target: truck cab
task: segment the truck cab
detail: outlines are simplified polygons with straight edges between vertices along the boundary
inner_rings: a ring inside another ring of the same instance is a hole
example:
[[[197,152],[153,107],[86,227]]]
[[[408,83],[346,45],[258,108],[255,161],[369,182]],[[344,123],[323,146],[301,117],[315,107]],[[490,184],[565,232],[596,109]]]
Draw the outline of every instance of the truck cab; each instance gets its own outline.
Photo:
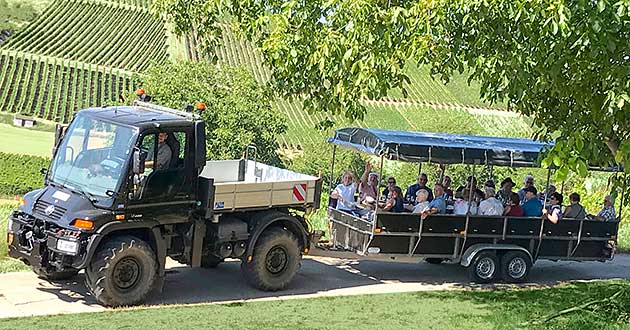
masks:
[[[309,251],[309,226],[303,215],[319,207],[322,179],[247,160],[206,161],[206,136],[204,123],[198,115],[137,101],[133,106],[92,108],[79,111],[65,132],[58,130],[50,168],[45,171],[45,187],[26,193],[17,210],[10,215],[8,239],[10,256],[24,261],[41,277],[51,280],[70,278],[85,268],[86,285],[101,304],[112,306],[140,304],[151,290],[163,285],[166,256],[190,266],[215,267],[226,258],[241,258],[243,273],[248,282],[263,290],[280,290],[287,286],[297,271],[301,255]],[[300,199],[294,198],[295,189],[303,193]]]

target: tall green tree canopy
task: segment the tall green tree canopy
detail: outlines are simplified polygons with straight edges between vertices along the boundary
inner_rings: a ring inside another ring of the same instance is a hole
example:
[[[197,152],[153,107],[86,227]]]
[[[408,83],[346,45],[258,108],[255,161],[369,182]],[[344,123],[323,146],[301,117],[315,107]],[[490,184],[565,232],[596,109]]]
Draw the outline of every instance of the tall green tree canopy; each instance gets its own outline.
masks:
[[[207,154],[208,159],[232,159],[240,157],[246,146],[253,143],[257,146],[258,160],[277,165],[281,163],[276,152],[278,148],[277,137],[286,130],[286,125],[277,110],[271,108],[267,90],[255,81],[251,73],[242,68],[224,67],[219,68],[209,63],[180,62],[154,66],[142,78],[141,84],[149,95],[153,98],[152,102],[177,109],[200,102],[206,103],[206,110],[201,113],[206,124]]]
[[[447,81],[453,72],[469,72],[471,79],[480,81],[482,97],[491,101],[506,101],[510,108],[532,117],[540,130],[537,134],[540,139],[556,139],[557,145],[546,161],[560,167],[561,176],[571,170],[585,175],[588,162],[601,164],[626,163],[630,156],[630,57],[630,1],[582,0],[571,1],[555,0],[311,0],[195,0],[200,10],[186,7],[187,0],[158,0],[156,7],[175,23],[179,32],[201,31],[198,23],[204,19],[230,16],[239,24],[246,36],[260,47],[272,72],[272,85],[282,96],[303,96],[306,109],[342,113],[351,118],[362,118],[365,111],[360,99],[382,97],[393,87],[404,89],[406,63],[413,62],[431,66],[433,75]],[[204,34],[211,41],[217,41],[216,32]]]

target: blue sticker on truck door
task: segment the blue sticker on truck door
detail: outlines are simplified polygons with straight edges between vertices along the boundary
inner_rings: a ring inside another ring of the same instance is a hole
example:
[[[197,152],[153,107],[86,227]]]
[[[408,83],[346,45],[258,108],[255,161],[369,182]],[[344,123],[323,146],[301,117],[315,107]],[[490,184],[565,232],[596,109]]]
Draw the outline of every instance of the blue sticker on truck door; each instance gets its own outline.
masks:
[[[214,208],[217,209],[223,209],[224,207],[224,202],[222,201],[216,201],[215,204]]]

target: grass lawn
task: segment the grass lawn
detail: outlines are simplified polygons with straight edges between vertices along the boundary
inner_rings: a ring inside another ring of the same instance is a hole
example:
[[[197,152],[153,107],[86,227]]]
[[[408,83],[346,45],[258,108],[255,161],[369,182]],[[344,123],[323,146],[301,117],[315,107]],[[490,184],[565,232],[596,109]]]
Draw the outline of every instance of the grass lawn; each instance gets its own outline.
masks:
[[[28,270],[28,267],[18,260],[7,257],[7,247],[6,243],[7,227],[7,219],[9,214],[13,209],[17,208],[17,203],[13,201],[0,200],[0,273]]]
[[[7,124],[0,123],[0,146],[0,152],[19,154],[24,154],[37,156],[50,157],[52,147],[54,140],[54,132],[32,130],[24,128],[20,128]]]
[[[603,281],[599,282],[569,284],[549,289],[530,289],[495,291],[441,292],[430,292],[357,296],[227,304],[223,305],[199,305],[195,306],[124,310],[107,312],[0,320],[0,329],[64,329],[71,325],[73,329],[135,329],[140,323],[142,328],[157,329],[386,329],[518,329],[526,328],[541,329],[630,329],[630,281]],[[541,324],[526,323],[542,319],[570,307],[610,297],[617,292],[621,292],[614,301],[594,304],[582,310],[566,314]]]

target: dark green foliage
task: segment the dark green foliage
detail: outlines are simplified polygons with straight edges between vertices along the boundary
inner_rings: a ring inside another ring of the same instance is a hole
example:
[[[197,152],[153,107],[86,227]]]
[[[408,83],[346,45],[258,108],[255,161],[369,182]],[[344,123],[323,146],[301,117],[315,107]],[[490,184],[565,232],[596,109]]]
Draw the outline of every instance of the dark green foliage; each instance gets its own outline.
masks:
[[[43,186],[43,176],[40,172],[40,168],[48,168],[49,160],[42,157],[23,155],[0,153],[0,186],[0,196],[8,196],[21,195],[31,190],[39,188]]]
[[[243,68],[217,67],[207,63],[179,62],[154,66],[147,72],[142,85],[155,103],[178,109],[182,109],[186,104],[206,103],[206,110],[202,113],[207,129],[207,159],[229,159],[240,158],[247,145],[254,144],[258,147],[258,160],[277,165],[281,162],[276,152],[278,148],[277,137],[286,131],[286,125],[279,112],[271,108],[267,91],[255,81],[251,74]]]

